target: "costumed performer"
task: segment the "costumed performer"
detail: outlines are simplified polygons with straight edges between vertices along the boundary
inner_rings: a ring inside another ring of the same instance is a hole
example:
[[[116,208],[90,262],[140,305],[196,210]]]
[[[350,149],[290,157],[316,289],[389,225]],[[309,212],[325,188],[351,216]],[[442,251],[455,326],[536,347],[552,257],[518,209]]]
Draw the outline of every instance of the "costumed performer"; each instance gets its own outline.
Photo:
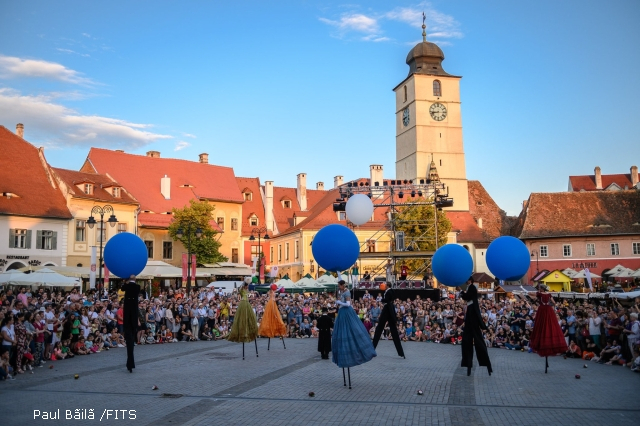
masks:
[[[333,328],[333,323],[332,319],[328,316],[328,309],[326,306],[322,308],[322,313],[321,317],[317,321],[317,326],[319,331],[318,342],[318,350],[321,354],[321,359],[329,359],[329,352],[331,352],[331,328]]]
[[[284,337],[286,334],[286,326],[283,321],[279,312],[275,299],[275,292],[270,289],[269,292],[269,299],[265,307],[259,328],[258,333],[260,336],[269,337],[268,350],[270,349],[270,338],[274,337],[278,337],[282,338],[283,344],[285,349]]]
[[[554,301],[546,285],[539,285],[539,289],[536,296],[540,303],[534,319],[534,327],[530,338],[529,347],[540,356],[545,358],[545,373],[547,373],[548,367],[548,356],[553,356],[565,353],[568,349],[563,333],[559,324],[553,307]]]
[[[256,356],[258,356],[257,340],[258,332],[258,327],[255,314],[248,300],[248,286],[251,281],[251,278],[245,278],[244,284],[238,292],[239,301],[234,318],[233,324],[227,340],[243,344],[243,360],[245,359],[244,344],[253,340],[255,342]]]
[[[135,282],[136,275],[131,275],[127,283],[122,286],[122,290],[124,291],[123,314],[123,327],[124,335],[127,351],[127,359],[126,366],[130,373],[135,367],[134,354],[135,338],[137,334],[139,325],[138,308],[140,290],[140,286]]]
[[[382,302],[384,305],[380,314],[378,323],[375,330],[373,341],[373,347],[377,348],[378,343],[386,324],[388,323],[389,327],[397,353],[401,357],[406,358],[402,347],[397,328],[396,313],[394,303],[395,298],[393,290],[389,287],[385,290]]]
[[[461,367],[467,367],[467,375],[471,375],[471,369],[473,364],[474,345],[479,366],[487,366],[489,376],[492,372],[492,368],[484,338],[483,339],[482,330],[487,330],[487,327],[482,318],[479,306],[477,287],[473,284],[472,280],[469,280],[467,290],[460,293],[460,297],[467,302],[463,333],[462,334],[462,358]]]
[[[344,386],[346,386],[346,381],[344,369],[347,368],[349,376],[349,389],[351,389],[350,371],[350,367],[359,365],[370,361],[376,354],[369,335],[362,322],[357,315],[351,305],[350,291],[346,289],[346,285],[344,279],[338,282],[340,297],[336,302],[339,307],[335,322],[331,345],[332,353],[332,361],[343,369],[343,374]]]

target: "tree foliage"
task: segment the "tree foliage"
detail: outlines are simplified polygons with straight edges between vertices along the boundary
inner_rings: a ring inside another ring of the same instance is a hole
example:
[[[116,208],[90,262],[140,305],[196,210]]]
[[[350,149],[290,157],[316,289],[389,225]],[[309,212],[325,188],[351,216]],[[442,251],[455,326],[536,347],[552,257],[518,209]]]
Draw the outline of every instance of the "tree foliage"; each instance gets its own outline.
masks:
[[[411,203],[420,202],[424,200],[409,199],[403,206],[398,207],[398,211],[395,216],[396,231],[404,231],[405,235],[405,248],[410,248],[416,251],[436,251],[435,237],[436,231],[434,218],[436,210],[433,205],[411,205]],[[437,211],[437,224],[438,248],[446,244],[448,240],[448,234],[451,229],[451,224],[444,211]],[[414,274],[419,271],[422,273],[426,272],[426,267],[425,262],[430,264],[430,260],[414,258],[403,261],[409,268],[410,274]]]
[[[168,228],[169,234],[174,241],[179,241],[187,248],[190,239],[191,247],[191,253],[197,255],[197,264],[202,264],[226,261],[229,260],[219,252],[221,245],[217,238],[218,232],[212,227],[211,223],[215,206],[205,201],[194,200],[190,200],[190,205],[180,209],[176,208],[173,209],[173,221]],[[202,232],[201,238],[197,238],[196,233],[196,228],[200,228]],[[177,237],[177,233],[178,229],[182,229],[183,235],[182,239]]]

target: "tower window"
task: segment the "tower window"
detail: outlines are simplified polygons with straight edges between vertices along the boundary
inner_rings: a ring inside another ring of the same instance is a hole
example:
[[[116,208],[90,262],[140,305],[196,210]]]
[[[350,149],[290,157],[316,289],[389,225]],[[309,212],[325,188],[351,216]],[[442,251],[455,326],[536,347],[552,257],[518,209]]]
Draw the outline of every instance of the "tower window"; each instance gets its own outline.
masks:
[[[433,95],[438,97],[442,96],[441,91],[441,84],[439,80],[434,80],[433,83]]]
[[[406,84],[403,88],[404,95],[403,97],[403,101],[406,102],[407,100],[407,88]]]

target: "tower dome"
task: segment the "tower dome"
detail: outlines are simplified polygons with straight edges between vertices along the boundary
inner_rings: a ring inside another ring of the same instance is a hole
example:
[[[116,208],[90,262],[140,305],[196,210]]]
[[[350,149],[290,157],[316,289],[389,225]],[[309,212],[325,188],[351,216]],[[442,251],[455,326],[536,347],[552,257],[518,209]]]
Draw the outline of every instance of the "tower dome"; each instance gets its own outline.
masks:
[[[425,16],[423,12],[423,18],[422,33],[423,41],[413,47],[407,56],[406,63],[410,66],[409,75],[418,74],[446,76],[450,75],[444,71],[441,64],[445,57],[441,49],[434,43],[428,42],[426,39],[426,33]]]

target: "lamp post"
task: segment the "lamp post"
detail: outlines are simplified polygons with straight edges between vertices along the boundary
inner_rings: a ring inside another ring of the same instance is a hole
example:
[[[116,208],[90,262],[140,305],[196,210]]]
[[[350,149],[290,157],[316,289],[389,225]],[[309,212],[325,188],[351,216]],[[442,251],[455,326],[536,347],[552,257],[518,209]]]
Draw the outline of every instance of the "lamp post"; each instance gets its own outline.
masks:
[[[262,227],[258,228],[253,228],[251,232],[251,237],[250,235],[249,241],[255,241],[256,237],[254,236],[257,235],[258,243],[258,253],[257,270],[258,284],[261,284],[260,276],[262,257],[262,250],[261,241],[262,239],[267,240],[271,239],[269,238],[267,227]],[[261,235],[264,233],[264,236]]]
[[[191,254],[191,238],[193,226],[196,226],[195,230],[195,234],[196,238],[200,239],[202,235],[202,231],[200,227],[197,227],[197,223],[193,222],[187,222],[186,225],[187,225],[186,229],[188,257],[187,282],[187,295],[190,294],[191,286],[191,267],[192,263]],[[184,233],[182,228],[178,228],[176,232],[176,236],[184,245],[183,236],[184,238]]]
[[[91,215],[87,221],[88,228],[93,229],[94,225],[98,223],[100,224],[99,253],[99,260],[98,264],[99,278],[96,287],[98,291],[98,299],[100,294],[100,287],[102,283],[103,248],[104,241],[106,234],[104,216],[109,213],[110,215],[106,223],[109,223],[111,227],[114,227],[118,222],[111,205],[106,205],[102,207],[95,205],[91,211]],[[99,215],[101,220],[96,221],[94,215]],[[126,279],[129,277],[120,277]]]
[[[539,272],[539,253],[537,249],[533,249],[531,253],[531,255],[532,259],[535,255],[536,259],[536,276]]]

